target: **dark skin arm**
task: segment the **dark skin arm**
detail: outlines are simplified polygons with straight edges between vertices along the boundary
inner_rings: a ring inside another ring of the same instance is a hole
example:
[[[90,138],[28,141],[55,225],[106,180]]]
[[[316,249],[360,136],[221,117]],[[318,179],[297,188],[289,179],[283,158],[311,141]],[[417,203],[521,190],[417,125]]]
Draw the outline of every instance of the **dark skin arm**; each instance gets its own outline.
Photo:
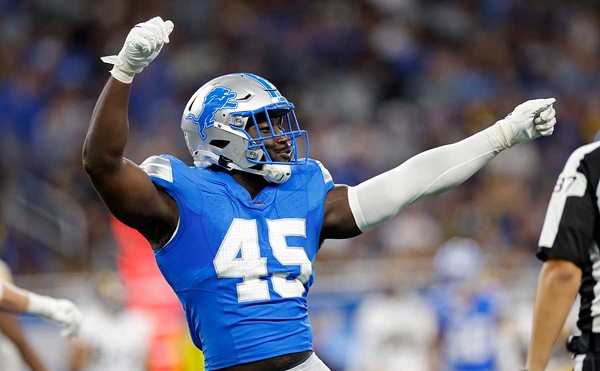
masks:
[[[329,238],[338,239],[342,239],[354,237],[362,233],[356,224],[348,200],[348,186],[338,185],[328,192],[325,200],[323,225],[321,231],[321,241]]]
[[[105,86],[96,104],[83,148],[83,161],[84,167],[101,199],[117,219],[140,232],[150,243],[153,249],[161,248],[167,241],[175,230],[179,216],[178,207],[173,199],[154,185],[147,174],[134,163],[123,156],[128,136],[128,107],[131,85],[120,82],[111,77]]]
[[[0,330],[6,337],[10,339],[17,348],[22,358],[32,371],[43,371],[47,370],[43,363],[36,353],[30,345],[24,335],[18,320],[14,314],[8,313],[0,313]]]

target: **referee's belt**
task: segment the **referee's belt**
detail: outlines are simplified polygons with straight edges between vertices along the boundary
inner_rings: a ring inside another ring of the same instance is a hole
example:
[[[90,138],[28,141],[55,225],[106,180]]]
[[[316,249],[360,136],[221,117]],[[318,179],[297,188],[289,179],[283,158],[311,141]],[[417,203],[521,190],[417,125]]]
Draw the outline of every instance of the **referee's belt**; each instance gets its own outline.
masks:
[[[591,333],[587,332],[579,335],[573,335],[569,337],[566,343],[566,349],[570,352],[577,354],[583,354],[591,352],[594,353],[600,353],[600,333]]]

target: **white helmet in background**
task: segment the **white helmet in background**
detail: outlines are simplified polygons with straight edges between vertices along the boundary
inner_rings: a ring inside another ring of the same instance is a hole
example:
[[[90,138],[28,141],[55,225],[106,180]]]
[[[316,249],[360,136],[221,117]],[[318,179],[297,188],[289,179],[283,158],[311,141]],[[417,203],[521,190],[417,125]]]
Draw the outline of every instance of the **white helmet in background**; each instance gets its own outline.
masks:
[[[186,143],[197,167],[217,165],[229,170],[237,170],[262,175],[270,182],[282,183],[288,180],[291,174],[291,165],[305,163],[308,156],[308,135],[305,130],[300,130],[294,111],[294,105],[281,95],[275,86],[262,77],[247,73],[236,73],[218,77],[210,81],[197,90],[187,103],[183,113],[181,127],[184,133]],[[288,138],[292,151],[292,159],[288,162],[276,162],[271,159],[264,144],[265,140],[276,139],[284,136]],[[282,117],[281,133],[275,131],[269,118]],[[269,122],[270,133],[264,136],[258,129],[258,122]],[[299,140],[304,141],[306,155],[299,157],[297,144]],[[256,126],[259,137],[251,138],[246,129],[252,125]]]
[[[445,242],[440,246],[433,259],[433,264],[435,272],[443,279],[454,281],[465,281],[474,277],[480,272],[483,267],[483,256],[479,243],[473,239],[461,237],[453,237]]]

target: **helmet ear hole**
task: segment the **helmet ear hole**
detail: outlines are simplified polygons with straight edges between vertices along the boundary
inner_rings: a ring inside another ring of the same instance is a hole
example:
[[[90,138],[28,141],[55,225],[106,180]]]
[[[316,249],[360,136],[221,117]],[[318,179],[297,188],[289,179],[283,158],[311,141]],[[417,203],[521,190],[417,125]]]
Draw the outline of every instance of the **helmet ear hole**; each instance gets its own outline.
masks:
[[[214,140],[210,141],[209,145],[222,149],[226,147],[230,142],[231,141],[223,140]]]

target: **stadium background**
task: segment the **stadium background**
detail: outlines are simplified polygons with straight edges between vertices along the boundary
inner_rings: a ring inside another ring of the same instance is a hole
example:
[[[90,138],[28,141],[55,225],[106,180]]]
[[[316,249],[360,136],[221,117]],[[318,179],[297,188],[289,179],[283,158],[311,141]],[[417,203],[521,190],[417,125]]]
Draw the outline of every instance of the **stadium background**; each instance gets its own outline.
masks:
[[[384,227],[348,241],[326,241],[319,255],[316,270],[318,276],[310,297],[316,349],[333,370],[353,369],[362,341],[357,318],[375,292],[395,290],[408,297],[426,292],[444,277],[432,259],[440,245],[452,237],[469,237],[481,245],[475,273],[463,279],[497,293],[503,302],[502,327],[517,363],[523,361],[538,263],[533,256],[553,183],[570,151],[591,139],[600,127],[599,83],[600,7],[597,1],[473,0],[234,1],[0,0],[0,203],[3,219],[0,230],[0,255],[11,267],[18,285],[45,293],[65,296],[81,303],[89,298],[90,274],[102,269],[122,268],[132,292],[131,305],[151,311],[162,322],[153,346],[153,370],[185,369],[186,357],[182,353],[187,337],[178,306],[156,277],[150,250],[112,221],[82,171],[80,151],[93,106],[110,70],[98,57],[118,52],[131,26],[158,14],[175,22],[175,30],[159,58],[135,79],[130,107],[131,133],[126,155],[138,163],[151,154],[172,153],[183,159],[189,158],[179,127],[182,109],[189,96],[208,79],[228,72],[249,71],[269,78],[296,107],[300,125],[310,133],[312,157],[322,161],[338,183],[354,184],[395,166],[422,150],[456,141],[491,124],[527,98],[555,97],[558,122],[555,134],[504,153],[457,190],[410,207]],[[63,369],[70,347],[47,323],[23,316],[23,321],[42,356],[56,369]],[[559,350],[552,364],[558,370],[569,359]],[[413,325],[416,339],[427,331]]]

